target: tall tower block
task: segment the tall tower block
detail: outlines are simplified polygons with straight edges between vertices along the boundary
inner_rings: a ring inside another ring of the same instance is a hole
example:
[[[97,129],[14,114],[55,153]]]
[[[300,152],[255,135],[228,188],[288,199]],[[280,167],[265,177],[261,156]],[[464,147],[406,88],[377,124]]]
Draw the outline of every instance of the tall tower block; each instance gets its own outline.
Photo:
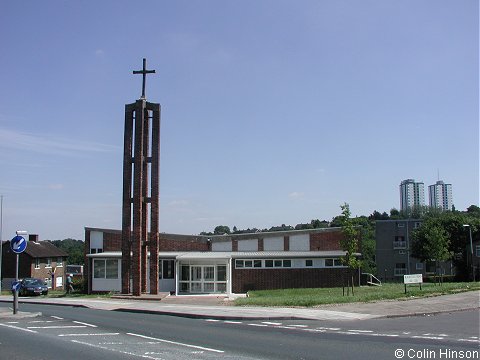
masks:
[[[147,282],[149,278],[150,294],[157,294],[159,273],[158,262],[159,240],[159,170],[160,148],[160,104],[146,101],[145,92],[146,75],[156,70],[146,70],[146,59],[143,59],[143,69],[132,73],[143,75],[142,96],[134,103],[125,105],[124,155],[123,164],[123,196],[122,219],[122,293],[137,296],[147,292]],[[150,264],[149,273],[147,268],[148,262]]]

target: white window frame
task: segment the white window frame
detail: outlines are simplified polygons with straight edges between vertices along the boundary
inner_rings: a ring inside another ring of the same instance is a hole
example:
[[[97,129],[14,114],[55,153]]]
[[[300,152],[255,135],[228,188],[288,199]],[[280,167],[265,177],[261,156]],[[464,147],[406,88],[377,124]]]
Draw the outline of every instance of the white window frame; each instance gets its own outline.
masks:
[[[46,264],[45,268],[52,268],[52,259],[50,258],[46,258]]]
[[[39,258],[35,258],[35,269],[40,269],[40,260]]]
[[[56,266],[59,267],[63,267],[63,258],[61,257],[57,257]]]
[[[480,245],[476,245],[475,249],[475,253],[476,257],[480,257]]]

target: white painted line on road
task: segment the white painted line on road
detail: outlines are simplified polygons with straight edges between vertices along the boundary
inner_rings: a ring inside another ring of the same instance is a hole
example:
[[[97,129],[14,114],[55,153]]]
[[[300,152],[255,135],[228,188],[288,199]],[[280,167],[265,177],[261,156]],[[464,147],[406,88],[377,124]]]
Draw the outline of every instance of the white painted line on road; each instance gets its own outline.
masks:
[[[208,319],[204,321],[211,322],[220,322],[220,320],[216,319]]]
[[[13,322],[6,322],[9,324],[17,324],[20,322],[16,321],[11,321]]]
[[[88,326],[84,325],[59,325],[57,326],[46,326],[42,327],[38,326],[26,327],[29,329],[54,329],[73,328],[85,328]]]
[[[57,321],[49,320],[37,320],[35,321],[31,321],[27,322],[30,324],[37,323],[52,323]]]
[[[308,326],[309,325],[305,325],[299,324],[301,325],[288,325],[292,327],[303,328],[307,328]]]
[[[98,326],[91,324],[77,321],[73,321],[73,323],[75,323],[83,325],[90,327],[96,328]]]
[[[2,326],[10,328],[24,331],[32,333],[37,333],[37,331],[33,331],[33,330],[26,329],[11,325],[3,324],[0,323],[0,326]]]
[[[426,339],[439,340],[444,340],[444,338],[443,337],[433,336],[412,336],[412,338]]]
[[[54,316],[50,316],[53,318],[59,320],[63,320],[63,318],[62,317]]]
[[[373,333],[367,333],[369,334],[364,334],[370,336],[387,337],[399,337],[399,335],[395,334],[389,334]]]
[[[458,341],[464,342],[468,342],[479,343],[480,345],[480,340],[468,339],[458,339]]]
[[[155,360],[159,360],[158,358],[145,355],[137,354],[125,351],[122,351],[106,347],[88,343],[76,340],[71,340],[71,342],[83,345],[89,346],[94,348],[106,350],[118,353],[127,354],[125,355],[134,356]]]
[[[325,327],[318,327],[315,329],[324,330],[337,331],[341,330],[341,328],[337,328]]]
[[[118,333],[81,333],[79,334],[60,334],[57,336],[62,337],[69,337],[86,336],[115,336],[120,334]]]
[[[275,325],[279,326],[277,325],[282,325],[282,323],[276,322],[261,322],[264,324],[271,325]]]
[[[224,320],[224,323],[231,324],[242,324],[242,322],[240,321],[230,321],[226,320],[225,322]]]
[[[155,338],[133,333],[125,333],[128,335],[138,337],[145,339],[172,344],[182,346],[213,352],[220,353],[224,353],[224,351],[222,350],[215,349],[189,344],[177,342],[164,339]]]
[[[365,333],[373,333],[373,331],[371,330],[346,330],[350,332]]]
[[[246,324],[250,326],[263,327],[267,327],[269,326],[265,324],[261,324],[249,323],[250,324]]]

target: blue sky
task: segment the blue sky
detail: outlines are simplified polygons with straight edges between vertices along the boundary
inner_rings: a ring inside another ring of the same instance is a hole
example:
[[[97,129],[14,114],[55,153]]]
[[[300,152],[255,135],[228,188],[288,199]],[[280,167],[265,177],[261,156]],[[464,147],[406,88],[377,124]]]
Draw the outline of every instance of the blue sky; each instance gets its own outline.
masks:
[[[162,232],[193,234],[212,230],[217,225],[259,228],[333,218],[340,213],[340,205],[347,202],[355,216],[399,207],[399,182],[410,177],[424,182],[426,187],[440,178],[453,186],[453,199],[457,210],[479,202],[479,9],[478,0],[448,1],[444,0],[212,1],[2,1],[0,19],[0,193],[3,197],[3,238],[10,239],[18,228],[40,235],[40,239],[83,238],[85,226],[121,229],[122,154],[125,106],[141,96],[141,76],[131,74],[141,68],[143,56],[156,74],[147,77],[147,100],[162,103],[160,221]]]

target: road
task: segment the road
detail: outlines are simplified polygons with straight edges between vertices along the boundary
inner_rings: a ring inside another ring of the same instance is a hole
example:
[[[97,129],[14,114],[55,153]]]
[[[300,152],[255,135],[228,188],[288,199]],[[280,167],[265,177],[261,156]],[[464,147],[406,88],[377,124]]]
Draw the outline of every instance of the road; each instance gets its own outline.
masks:
[[[42,317],[15,319],[0,319],[0,357],[7,359],[49,359],[67,356],[69,360],[82,359],[225,359],[397,359],[451,359],[460,354],[465,358],[478,359],[479,344],[479,315],[477,311],[466,311],[422,317],[344,321],[314,321],[310,320],[296,321],[220,321],[212,319],[192,319],[161,315],[95,310],[62,306],[21,304],[21,311],[42,312]],[[3,308],[10,304],[0,304]]]

